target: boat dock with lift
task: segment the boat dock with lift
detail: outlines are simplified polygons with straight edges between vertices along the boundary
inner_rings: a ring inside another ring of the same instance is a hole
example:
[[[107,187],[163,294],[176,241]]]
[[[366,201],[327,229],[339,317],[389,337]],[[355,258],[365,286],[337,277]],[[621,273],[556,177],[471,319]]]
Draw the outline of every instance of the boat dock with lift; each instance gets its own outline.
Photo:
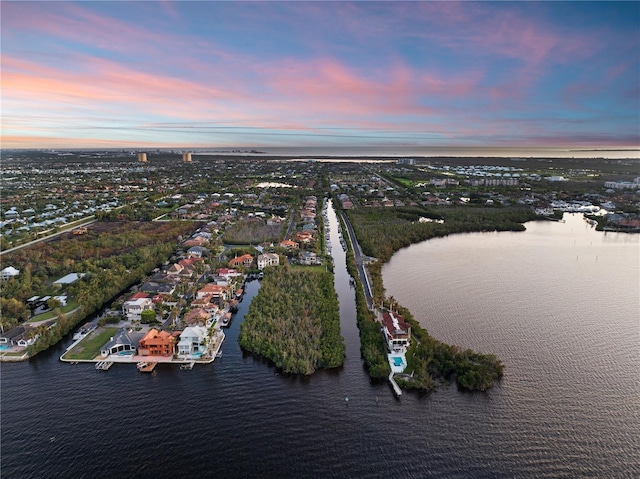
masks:
[[[191,370],[195,364],[195,361],[192,361],[188,363],[181,364],[180,369],[183,370]]]
[[[95,369],[98,370],[107,371],[113,364],[113,362],[109,361],[101,361],[96,364]]]

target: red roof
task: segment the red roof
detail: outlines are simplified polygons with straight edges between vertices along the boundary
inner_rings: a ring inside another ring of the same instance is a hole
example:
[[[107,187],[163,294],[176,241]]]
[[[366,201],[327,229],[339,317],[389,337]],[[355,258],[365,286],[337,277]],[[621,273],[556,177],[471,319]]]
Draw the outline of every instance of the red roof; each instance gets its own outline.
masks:
[[[149,294],[142,292],[137,292],[130,297],[129,300],[133,300],[137,299],[148,298],[149,296]]]

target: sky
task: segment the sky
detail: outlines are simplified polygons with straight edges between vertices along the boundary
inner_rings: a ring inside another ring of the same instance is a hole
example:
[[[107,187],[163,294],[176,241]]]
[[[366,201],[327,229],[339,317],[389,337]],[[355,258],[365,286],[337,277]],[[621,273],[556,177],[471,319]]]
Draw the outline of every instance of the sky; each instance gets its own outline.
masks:
[[[190,1],[90,2],[14,2],[1,0],[1,147],[22,148],[305,146],[527,146],[636,147],[640,145],[640,2],[236,2]]]

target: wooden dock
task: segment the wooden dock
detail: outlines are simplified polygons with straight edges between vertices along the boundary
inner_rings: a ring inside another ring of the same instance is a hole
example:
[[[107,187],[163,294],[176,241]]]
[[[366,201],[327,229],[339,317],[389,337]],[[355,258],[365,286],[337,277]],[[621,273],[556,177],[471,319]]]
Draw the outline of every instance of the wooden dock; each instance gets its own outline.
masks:
[[[392,386],[397,397],[399,397],[402,395],[402,391],[401,389],[395,381],[393,377],[394,373],[392,371],[391,374],[389,376],[389,380]]]
[[[157,364],[157,362],[139,362],[138,364],[137,362],[137,367],[138,371],[146,373],[148,373],[152,372]]]

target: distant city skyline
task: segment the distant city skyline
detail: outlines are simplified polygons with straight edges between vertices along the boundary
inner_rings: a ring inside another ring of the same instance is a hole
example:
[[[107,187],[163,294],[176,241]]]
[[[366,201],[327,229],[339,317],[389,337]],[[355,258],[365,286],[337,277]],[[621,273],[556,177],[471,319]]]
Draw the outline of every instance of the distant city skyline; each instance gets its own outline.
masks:
[[[255,147],[444,146],[515,146],[640,147],[640,3],[636,2],[25,2],[2,1],[1,29],[2,107],[2,148],[225,148],[245,145]]]

